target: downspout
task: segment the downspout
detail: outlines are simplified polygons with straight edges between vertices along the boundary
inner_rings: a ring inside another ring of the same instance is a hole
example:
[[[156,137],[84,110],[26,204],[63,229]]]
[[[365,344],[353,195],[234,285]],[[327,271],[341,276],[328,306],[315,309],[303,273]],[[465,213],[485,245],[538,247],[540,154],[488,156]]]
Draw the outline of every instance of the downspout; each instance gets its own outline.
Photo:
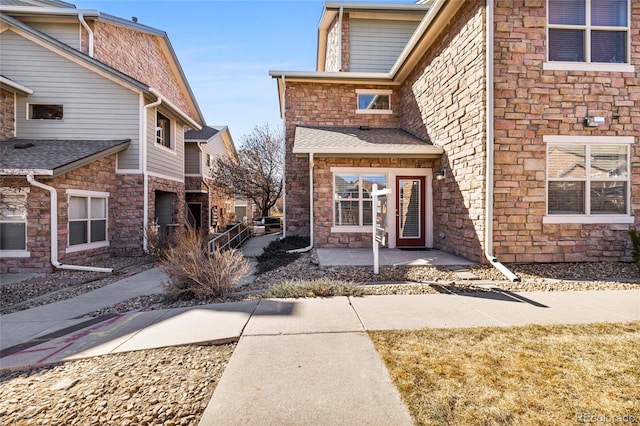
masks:
[[[342,44],[343,19],[343,5],[340,5],[339,12],[338,23],[339,27],[338,36],[338,49],[339,49],[337,69],[341,72],[342,70],[342,57],[343,53]],[[325,61],[326,63],[326,58]]]
[[[310,251],[314,246],[314,188],[313,177],[314,159],[313,152],[309,152],[309,184],[310,198],[309,202],[310,210],[309,214],[310,218],[310,222],[309,226],[310,232],[310,245],[304,248],[299,249],[289,250],[288,253],[302,253]]]
[[[162,97],[157,95],[157,100],[149,104],[143,106],[144,116],[142,124],[143,133],[141,142],[142,162],[143,184],[143,251],[148,252],[148,242],[147,238],[149,209],[148,200],[148,195],[149,187],[147,165],[147,130],[148,110],[162,104]]]
[[[94,36],[93,32],[85,20],[83,14],[79,12],[78,17],[79,21],[88,33],[88,41],[89,39],[88,52],[89,56],[93,58],[94,54]]]
[[[493,65],[494,55],[494,48],[493,29],[494,25],[493,12],[493,0],[486,0],[486,86],[485,90],[486,94],[486,179],[485,222],[485,255],[490,263],[511,281],[520,281],[520,278],[511,271],[496,258],[493,253],[493,228],[494,176],[494,69]]]
[[[282,89],[280,97],[280,105],[281,111],[280,111],[283,122],[283,129],[285,138],[285,142],[283,145],[283,158],[285,159],[285,163],[283,169],[283,186],[282,190],[283,212],[283,222],[282,226],[283,232],[282,239],[286,238],[286,224],[287,220],[286,209],[286,178],[285,180],[286,172],[286,132],[285,103],[286,97],[285,92],[286,88],[285,81],[285,76],[283,73],[281,77],[282,81]]]
[[[57,210],[58,204],[57,192],[55,188],[36,181],[32,174],[27,174],[26,177],[29,183],[34,186],[45,190],[50,193],[50,207],[51,251],[51,264],[55,267],[59,269],[75,270],[97,272],[111,273],[114,270],[110,268],[103,268],[87,266],[81,266],[61,264],[58,260],[58,214]]]

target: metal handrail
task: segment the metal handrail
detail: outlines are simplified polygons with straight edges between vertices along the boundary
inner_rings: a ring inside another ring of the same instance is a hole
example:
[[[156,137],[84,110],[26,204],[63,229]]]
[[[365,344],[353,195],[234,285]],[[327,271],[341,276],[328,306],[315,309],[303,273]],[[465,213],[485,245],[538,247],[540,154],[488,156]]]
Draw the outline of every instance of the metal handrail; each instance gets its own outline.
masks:
[[[231,248],[239,248],[252,234],[252,228],[248,226],[248,222],[246,221],[237,224],[223,233],[217,236],[208,242],[208,248],[209,254],[214,254],[216,250],[222,251]]]

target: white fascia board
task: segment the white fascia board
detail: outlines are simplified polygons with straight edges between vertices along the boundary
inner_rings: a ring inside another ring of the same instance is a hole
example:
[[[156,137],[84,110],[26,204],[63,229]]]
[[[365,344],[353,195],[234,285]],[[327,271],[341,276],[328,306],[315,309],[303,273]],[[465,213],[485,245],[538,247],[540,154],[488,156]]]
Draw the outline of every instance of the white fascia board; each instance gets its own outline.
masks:
[[[327,2],[325,5],[325,9],[338,9],[342,6],[345,11],[356,10],[364,10],[387,11],[426,11],[430,9],[430,5],[411,3],[386,3],[364,2],[349,2],[345,3],[337,2]]]
[[[305,71],[277,71],[269,71],[269,75],[273,78],[281,79],[283,76],[287,81],[308,82],[340,83],[363,84],[394,85],[399,85],[391,77],[388,73],[347,72],[327,72]]]
[[[0,5],[0,12],[15,16],[47,15],[50,16],[76,16],[81,14],[85,17],[100,17],[100,12],[96,10],[90,9],[60,8],[52,8],[32,6],[34,7],[24,6]]]
[[[396,155],[400,156],[415,155],[442,155],[444,152],[443,148],[434,146],[427,148],[403,148],[400,152],[397,148],[377,149],[367,151],[367,155]],[[297,154],[340,155],[363,155],[362,151],[358,149],[348,148],[297,148],[293,147],[292,153]]]
[[[5,176],[25,176],[29,174],[36,176],[53,176],[53,170],[41,169],[0,169],[0,175]]]
[[[16,91],[21,94],[27,95],[31,95],[35,92],[31,89],[27,88],[27,87],[13,81],[3,76],[0,76],[0,86],[5,87],[7,87]]]

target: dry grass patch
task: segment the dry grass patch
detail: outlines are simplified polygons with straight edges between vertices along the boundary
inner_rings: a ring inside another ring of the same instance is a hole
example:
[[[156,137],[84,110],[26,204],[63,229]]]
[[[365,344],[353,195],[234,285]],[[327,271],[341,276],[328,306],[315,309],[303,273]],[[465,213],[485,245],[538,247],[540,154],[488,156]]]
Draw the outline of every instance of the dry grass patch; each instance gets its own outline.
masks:
[[[369,332],[417,425],[512,425],[577,424],[584,423],[584,413],[601,416],[632,416],[640,423],[640,322],[618,324],[560,325],[499,328],[447,329],[428,329],[413,331],[389,331]]]
[[[318,280],[288,280],[273,286],[262,296],[266,298],[304,298],[323,297],[346,296],[361,296],[365,293],[362,288],[350,282],[335,280],[320,279]]]

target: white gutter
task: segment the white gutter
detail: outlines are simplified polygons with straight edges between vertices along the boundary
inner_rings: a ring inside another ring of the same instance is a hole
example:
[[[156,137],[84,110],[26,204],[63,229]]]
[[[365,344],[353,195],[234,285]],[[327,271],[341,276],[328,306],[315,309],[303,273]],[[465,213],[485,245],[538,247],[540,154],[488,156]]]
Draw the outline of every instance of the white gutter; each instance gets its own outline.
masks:
[[[310,196],[309,204],[310,210],[309,214],[310,218],[310,222],[309,226],[310,232],[310,245],[304,248],[299,249],[289,250],[288,253],[302,253],[310,251],[314,246],[314,186],[313,179],[314,157],[312,151],[309,154],[309,192],[310,190],[309,198]]]
[[[65,8],[49,7],[25,6],[0,5],[0,12],[16,16],[35,15],[69,16],[76,16],[80,13],[85,16],[98,17],[100,16],[100,12],[96,10],[88,9]]]
[[[338,62],[337,67],[338,71],[342,72],[342,57],[343,53],[342,48],[342,37],[343,15],[343,7],[341,4],[339,10],[338,27],[339,25],[338,34]],[[325,61],[326,63],[326,59],[325,57]]]
[[[201,130],[203,127],[192,119],[177,106],[167,99],[162,96],[157,90],[153,88],[149,88],[149,91],[159,99],[163,103],[179,115],[182,119],[186,121],[189,126],[193,129],[197,130]]]
[[[286,178],[285,180],[286,172],[286,129],[285,106],[286,97],[285,94],[286,87],[285,80],[285,76],[286,75],[282,74],[282,88],[279,92],[280,98],[280,110],[281,117],[283,121],[283,130],[285,138],[285,142],[283,145],[283,158],[285,159],[283,171],[284,171],[283,176],[282,200],[283,202],[283,222],[282,226],[283,232],[282,239],[286,238],[286,224],[287,220],[286,209]]]
[[[0,85],[2,86],[6,86],[10,88],[18,91],[26,95],[30,95],[34,93],[35,92],[31,89],[5,77],[0,75]]]
[[[349,72],[327,71],[318,72],[316,71],[292,71],[270,70],[269,75],[274,78],[285,76],[291,79],[299,79],[303,80],[308,78],[315,81],[324,79],[331,81],[332,79],[336,79],[340,81],[349,80],[356,80],[371,81],[380,84],[385,84],[380,80],[389,80],[389,84],[397,84],[393,82],[389,73],[381,72]]]
[[[27,174],[26,177],[28,182],[32,185],[48,191],[50,194],[50,209],[51,249],[51,264],[55,267],[59,269],[75,270],[110,273],[114,271],[110,268],[103,268],[87,266],[68,265],[62,264],[58,261],[58,214],[57,210],[58,204],[57,193],[56,189],[35,180],[32,174]]]
[[[490,263],[511,281],[520,281],[520,278],[497,260],[493,253],[493,235],[494,169],[494,73],[493,61],[494,59],[493,32],[494,23],[493,16],[493,0],[487,0],[486,5],[486,86],[486,174],[485,243],[485,255]]]
[[[143,176],[143,251],[148,252],[148,241],[147,237],[148,229],[149,212],[148,197],[149,186],[147,164],[147,130],[148,110],[161,104],[163,101],[162,97],[157,96],[157,100],[149,104],[143,105],[143,119],[141,124],[142,130],[142,135],[140,143],[141,147],[140,146],[142,157],[142,164],[141,164]],[[153,94],[153,89],[151,89],[151,90]]]
[[[93,58],[94,54],[94,33],[86,22],[84,18],[83,13],[79,13],[78,16],[79,21],[88,33],[89,44],[88,47],[88,52],[89,56]]]

